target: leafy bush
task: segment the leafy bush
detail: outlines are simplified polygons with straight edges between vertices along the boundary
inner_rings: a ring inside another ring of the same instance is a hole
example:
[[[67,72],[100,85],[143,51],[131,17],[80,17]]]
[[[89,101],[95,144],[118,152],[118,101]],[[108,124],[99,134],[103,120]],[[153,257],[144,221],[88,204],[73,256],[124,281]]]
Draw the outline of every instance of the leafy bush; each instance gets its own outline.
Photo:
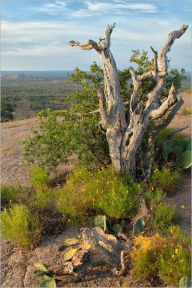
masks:
[[[152,209],[153,208],[156,206],[165,198],[166,194],[161,188],[158,188],[154,190],[154,187],[153,186],[149,188],[145,194],[145,198],[150,205]]]
[[[162,280],[168,284],[177,286],[177,288],[179,284],[179,280],[183,277],[186,276],[190,277],[191,273],[191,258],[190,243],[190,239],[186,238],[182,232],[181,231],[179,227],[170,227],[169,232],[170,234],[166,240],[166,244],[165,244],[159,259],[159,274]]]
[[[28,201],[29,199],[30,189],[25,188],[20,185],[7,185],[3,184],[1,187],[1,202],[2,206],[15,203],[23,203]]]
[[[75,170],[72,174],[68,175],[65,186],[61,188],[57,188],[55,195],[56,199],[56,205],[61,213],[75,217],[82,216],[86,214],[89,209],[94,210],[98,214],[100,213],[116,219],[126,217],[130,217],[133,215],[137,208],[139,200],[139,194],[141,191],[140,185],[133,181],[132,177],[121,176],[111,168],[104,169],[96,172],[91,172],[82,167]]]
[[[53,111],[48,110],[38,113],[39,125],[39,129],[33,131],[33,137],[28,138],[25,143],[24,152],[25,158],[31,163],[36,163],[41,166],[49,172],[57,168],[59,164],[67,162],[68,158],[74,153],[83,161],[88,165],[92,165],[93,161],[97,166],[105,163],[109,163],[109,158],[108,147],[105,135],[102,130],[99,124],[99,113],[91,114],[89,112],[98,108],[98,100],[95,96],[95,90],[85,85],[82,89],[75,92],[75,94],[70,94],[65,98],[66,104],[70,109],[59,113],[58,117],[58,113]],[[77,68],[74,77],[78,77],[79,71]]]
[[[34,193],[32,199],[31,206],[34,208],[41,209],[54,207],[54,201],[53,190],[51,188],[47,187],[37,187],[39,188],[35,188]]]
[[[9,209],[4,209],[1,215],[1,228],[2,236],[16,245],[26,247],[30,246],[32,244],[37,241],[38,236],[40,232],[39,228],[39,224],[38,217],[31,212],[27,207],[23,205],[19,205],[15,204]]]
[[[141,236],[141,235],[135,238],[133,247],[130,253],[131,257],[132,263],[131,273],[138,278],[145,279],[149,279],[152,277],[156,277],[158,273],[158,262],[159,256],[165,244],[165,239],[161,236],[158,234],[153,235],[155,236],[147,237]]]
[[[131,273],[135,276],[142,279],[147,279],[149,280],[153,277],[159,276],[166,284],[173,285],[178,287],[179,281],[182,277],[186,276],[190,276],[191,263],[190,250],[190,239],[186,238],[182,232],[181,232],[179,227],[170,227],[168,236],[166,238],[158,234],[156,234],[150,237],[139,236],[135,238],[133,247],[132,247],[130,255],[131,255],[132,263]]]
[[[181,177],[178,173],[177,171],[172,171],[166,168],[163,168],[162,171],[156,169],[154,172],[154,173],[151,178],[152,182],[152,186],[156,189],[156,188],[160,188],[167,193],[172,192],[177,186],[181,181],[182,178]]]
[[[36,187],[43,186],[47,184],[49,177],[48,179],[48,174],[40,167],[38,166],[36,166],[32,168],[30,172],[31,176],[30,174],[30,180],[34,187]]]
[[[158,205],[155,210],[153,219],[152,224],[153,228],[156,229],[163,231],[164,231],[170,226],[177,223],[174,223],[179,220],[175,213],[174,209],[170,206],[166,204],[162,204],[162,203]]]
[[[73,173],[68,175],[66,179],[66,182],[64,186],[59,188],[55,188],[54,192],[55,198],[56,206],[61,213],[65,216],[78,217],[82,218],[81,217],[85,215],[89,207],[89,201],[88,196],[86,192],[86,187],[90,177],[88,172],[87,169],[81,167],[74,170]]]
[[[110,168],[101,170],[95,173],[89,182],[87,186],[87,190],[91,201],[91,207],[95,209],[112,218],[117,218],[115,219],[127,217],[131,218],[136,211],[138,206],[139,200],[139,193],[141,193],[141,189],[140,184],[133,181],[132,177],[126,176],[120,176],[111,166]]]

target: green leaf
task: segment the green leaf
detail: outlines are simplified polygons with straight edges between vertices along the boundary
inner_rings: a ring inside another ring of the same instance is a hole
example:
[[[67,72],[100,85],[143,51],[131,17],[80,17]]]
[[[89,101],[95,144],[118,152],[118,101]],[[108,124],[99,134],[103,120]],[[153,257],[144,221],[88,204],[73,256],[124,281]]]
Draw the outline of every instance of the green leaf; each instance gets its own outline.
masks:
[[[94,220],[94,224],[99,227],[103,229],[105,231],[107,231],[107,217],[104,215],[99,215],[95,216]]]
[[[189,151],[186,151],[180,155],[177,159],[176,164],[177,167],[184,168],[186,169],[191,167],[192,165],[191,151],[187,150]]]
[[[36,268],[37,268],[41,271],[46,272],[48,272],[47,268],[44,264],[40,263],[36,263],[34,264]]]
[[[122,233],[122,228],[120,224],[114,224],[112,228],[113,230],[116,234],[121,233]]]
[[[75,238],[67,238],[69,239],[65,239],[63,242],[64,245],[67,246],[71,246],[75,245],[79,243],[79,240]]]
[[[63,260],[66,261],[73,259],[72,258],[78,250],[79,249],[72,249],[70,250],[69,250],[63,253]]]
[[[133,228],[133,234],[136,236],[140,234],[140,233],[144,231],[145,226],[145,222],[140,218],[134,223]]]
[[[56,281],[53,279],[48,279],[46,280],[42,282],[41,281],[40,288],[56,288]]]
[[[191,281],[189,277],[188,276],[184,276],[186,277],[181,278],[179,282],[179,286],[180,288],[191,287]]]

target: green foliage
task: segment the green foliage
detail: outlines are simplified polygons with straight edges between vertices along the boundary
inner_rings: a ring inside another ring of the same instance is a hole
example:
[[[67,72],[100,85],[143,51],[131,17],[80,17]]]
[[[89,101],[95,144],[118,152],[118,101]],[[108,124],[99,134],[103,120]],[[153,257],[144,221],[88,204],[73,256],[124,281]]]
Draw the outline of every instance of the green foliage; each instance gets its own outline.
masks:
[[[179,220],[175,213],[174,209],[170,206],[166,204],[162,204],[161,202],[156,208],[154,212],[154,216],[152,221],[152,225],[155,230],[159,230],[164,231],[170,227],[171,225],[176,224],[175,222]]]
[[[35,267],[39,270],[35,270],[34,272],[35,276],[43,277],[45,280],[41,282],[40,287],[45,288],[56,288],[56,282],[54,278],[53,278],[54,276],[52,272],[48,270],[49,266],[47,265],[46,265],[39,263],[35,263]]]
[[[49,110],[39,113],[39,119],[40,129],[33,132],[33,136],[28,139],[25,145],[24,154],[29,162],[35,162],[49,171],[57,168],[59,164],[67,161],[68,157],[75,153],[85,164],[99,167],[110,163],[109,151],[105,133],[100,126],[100,117],[99,113],[89,113],[98,109],[98,98],[95,89],[91,88],[90,84],[94,84],[104,90],[104,81],[103,70],[94,61],[90,68],[90,73],[84,72],[77,67],[70,76],[69,82],[76,87],[76,91],[68,94],[65,98],[64,105],[68,110],[62,112],[56,113]],[[141,74],[153,69],[153,59],[150,60],[146,51],[134,50],[130,60],[133,64],[137,66],[137,70],[136,74]],[[121,97],[123,101],[128,101],[125,107],[126,115],[128,111],[130,96],[133,91],[130,74],[127,68],[122,71],[118,71],[120,84]],[[139,99],[143,104],[147,98],[147,94],[155,87],[157,80],[154,76],[144,80],[140,93]],[[162,94],[160,101],[167,96],[173,80],[175,85],[179,87],[183,70],[180,74],[177,70],[171,70],[167,85]],[[155,125],[150,125],[145,134],[145,142],[148,143],[149,136],[155,131]],[[145,144],[145,155],[147,155],[148,144]]]
[[[2,102],[1,105],[1,122],[4,122],[9,121],[13,119],[13,106],[9,103]]]
[[[51,279],[47,279],[42,282],[41,281],[40,288],[56,288],[56,282],[52,277]]]
[[[96,100],[93,93],[89,88],[87,88],[82,91],[80,90],[73,95],[73,98],[71,94],[72,101],[76,101],[75,104],[71,103],[71,109],[65,112],[63,118],[59,119],[56,114],[56,113],[49,110],[39,113],[39,119],[40,129],[33,131],[33,137],[27,139],[24,149],[24,154],[27,160],[32,163],[36,161],[39,166],[41,166],[49,172],[58,167],[59,164],[67,162],[69,156],[75,153],[78,157],[88,165],[94,163],[97,165],[102,165],[109,162],[108,149],[105,135],[101,130],[99,124],[99,115],[95,114],[90,114],[89,112],[98,108],[91,103]]]
[[[113,225],[112,228],[112,229],[115,234],[122,233],[123,231],[122,226],[119,224],[117,223]]]
[[[153,186],[149,188],[145,194],[145,198],[150,205],[152,209],[155,207],[165,198],[166,194],[161,188],[158,188],[154,190],[154,187]]]
[[[178,287],[180,279],[185,276],[186,276],[190,277],[191,273],[191,258],[190,243],[190,239],[186,238],[182,232],[181,231],[179,227],[170,227],[169,231],[170,235],[167,236],[166,242],[159,258],[159,274],[162,280],[168,284],[173,285]]]
[[[184,152],[177,158],[176,165],[176,167],[179,167],[187,169],[191,167],[192,165],[191,150],[188,150]]]
[[[86,213],[89,207],[89,200],[86,191],[87,184],[89,180],[89,172],[84,168],[80,167],[75,169],[72,174],[69,174],[66,178],[66,182],[64,186],[62,187],[55,188],[54,194],[55,198],[56,206],[60,213],[61,213],[65,216],[76,217],[79,219],[83,217]]]
[[[131,259],[131,272],[134,276],[143,280],[149,279],[158,275],[158,265],[159,255],[161,252],[165,243],[165,239],[158,234],[156,234],[150,237],[145,237],[141,235],[140,234],[137,238],[136,236],[134,240],[133,246],[130,253]]]
[[[26,201],[28,196],[29,196],[29,192],[28,189],[25,188],[20,185],[9,185],[3,184],[1,187],[1,202],[2,206],[15,203],[21,203]]]
[[[139,219],[141,218],[137,219],[138,220],[134,223],[133,228],[133,233],[136,237],[137,236],[144,231],[145,225],[145,221],[144,223],[143,219]]]
[[[166,238],[158,234],[149,237],[139,236],[134,239],[134,244],[132,248],[130,253],[132,261],[131,273],[142,280],[144,279],[149,280],[153,277],[159,276],[166,284],[171,285],[178,287],[180,279],[185,276],[190,276],[191,263],[190,250],[190,239],[186,238],[179,228],[180,227],[170,227],[169,232]]]
[[[48,179],[48,174],[40,167],[36,166],[32,168],[30,172],[30,180],[34,187],[36,187],[43,186],[47,184],[49,177]]]
[[[31,203],[31,205],[34,209],[35,208],[42,210],[46,208],[49,208],[54,207],[54,199],[53,190],[51,188],[47,187],[39,187],[35,188]]]
[[[154,173],[151,178],[152,184],[152,185],[154,188],[155,189],[159,188],[163,190],[164,192],[169,193],[173,191],[181,181],[182,178],[181,177],[178,173],[177,171],[172,171],[166,168],[163,168],[162,171],[156,169],[154,172]]]
[[[38,217],[31,212],[27,207],[23,205],[19,205],[15,204],[9,209],[4,209],[1,215],[1,228],[2,236],[6,238],[8,240],[19,246],[27,247],[37,241],[37,238],[40,232],[39,227],[39,222]]]
[[[95,215],[94,222],[95,226],[101,227],[104,231],[107,231],[107,217],[104,215],[97,215],[96,217]]]
[[[92,208],[102,212],[109,217],[117,219],[127,217],[131,218],[136,211],[138,206],[139,198],[139,193],[141,193],[141,189],[140,185],[133,181],[132,177],[126,176],[120,176],[114,169],[110,167],[111,168],[101,170],[95,173],[93,176],[91,175],[90,181],[87,186],[87,191],[89,195],[90,203]]]
[[[177,134],[173,136],[171,136],[174,130],[170,129],[163,129],[158,135],[156,141],[157,139],[157,146],[159,146],[160,154],[161,152],[164,162],[171,160],[176,162],[176,167],[179,168],[183,168],[187,169],[187,168],[191,167],[191,143],[190,139],[186,136],[181,134]]]
[[[137,209],[139,200],[139,193],[141,193],[141,189],[140,185],[133,181],[132,177],[121,176],[111,168],[104,169],[94,172],[89,171],[85,168],[80,167],[76,169],[73,173],[67,176],[67,180],[65,186],[57,189],[57,193],[55,193],[57,207],[61,213],[68,216],[77,217],[85,216],[88,210],[94,210],[98,214],[102,213],[109,217],[118,219],[120,218],[127,217],[131,218]]]

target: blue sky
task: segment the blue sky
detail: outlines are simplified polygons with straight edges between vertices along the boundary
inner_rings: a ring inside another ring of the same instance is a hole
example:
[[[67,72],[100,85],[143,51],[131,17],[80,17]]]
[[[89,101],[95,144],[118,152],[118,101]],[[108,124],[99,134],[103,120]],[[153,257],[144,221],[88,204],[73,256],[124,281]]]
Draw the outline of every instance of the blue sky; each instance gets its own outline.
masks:
[[[9,0],[2,0],[2,70],[72,70],[77,66],[81,69],[88,70],[90,64],[94,61],[100,62],[99,57],[95,51],[83,51],[76,47],[67,46],[68,41],[73,40],[77,40],[81,42],[85,42],[89,39],[97,40],[102,37],[107,24],[117,23],[112,35],[111,42],[111,49],[114,55],[118,68],[121,69],[130,66],[129,59],[133,49],[143,49],[148,50],[151,57],[150,46],[153,46],[154,50],[159,50],[165,41],[168,34],[172,31],[177,29],[183,24],[191,24],[191,0],[99,0]],[[186,33],[179,39],[174,44],[171,51],[168,56],[172,60],[170,65],[174,68],[184,68],[189,71],[191,67],[191,26]]]

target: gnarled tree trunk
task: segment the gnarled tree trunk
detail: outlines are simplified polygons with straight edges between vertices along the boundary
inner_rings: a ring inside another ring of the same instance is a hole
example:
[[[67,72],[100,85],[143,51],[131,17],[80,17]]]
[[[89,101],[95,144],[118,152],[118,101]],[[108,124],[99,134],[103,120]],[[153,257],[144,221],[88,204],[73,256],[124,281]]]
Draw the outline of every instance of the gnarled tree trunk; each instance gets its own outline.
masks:
[[[141,143],[144,134],[151,120],[157,120],[159,127],[167,126],[177,111],[183,103],[182,98],[178,99],[176,90],[173,84],[169,92],[168,98],[159,106],[159,98],[166,84],[167,64],[166,54],[169,52],[171,47],[176,39],[181,37],[185,32],[188,26],[184,25],[178,30],[171,32],[168,37],[159,54],[151,47],[154,54],[154,71],[150,71],[137,77],[132,67],[131,66],[130,71],[134,88],[130,102],[129,118],[129,123],[127,123],[124,107],[120,93],[120,86],[116,64],[110,49],[110,38],[115,24],[114,24],[106,28],[104,39],[100,39],[97,43],[91,39],[87,43],[81,44],[75,41],[71,41],[67,44],[71,46],[78,46],[84,50],[88,50],[95,49],[100,56],[103,65],[104,77],[104,91],[94,86],[97,91],[99,102],[99,111],[100,113],[102,126],[106,132],[106,136],[109,147],[110,158],[114,167],[119,171],[125,172],[132,175],[135,175],[136,165],[136,152]],[[139,102],[139,93],[142,86],[142,82],[147,78],[153,76],[159,78],[156,86],[152,91],[148,93],[146,103]]]

